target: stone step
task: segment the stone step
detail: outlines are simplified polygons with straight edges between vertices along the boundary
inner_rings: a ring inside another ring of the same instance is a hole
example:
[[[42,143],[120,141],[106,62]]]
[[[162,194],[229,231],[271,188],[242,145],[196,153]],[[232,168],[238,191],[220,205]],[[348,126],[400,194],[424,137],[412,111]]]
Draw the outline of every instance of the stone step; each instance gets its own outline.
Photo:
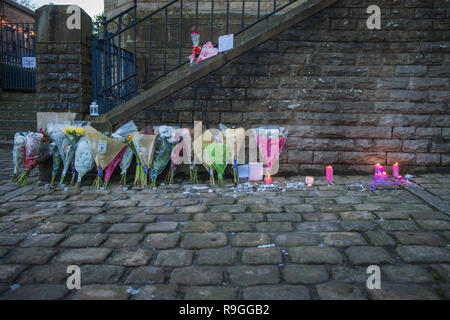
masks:
[[[155,83],[149,88],[144,88],[142,93],[134,97],[123,104],[117,106],[102,118],[92,119],[93,125],[99,129],[110,130],[115,125],[129,119],[141,111],[147,109],[156,103],[179,91],[209,74],[228,64],[229,62],[302,21],[303,21],[337,1],[338,0],[306,0],[295,6],[289,6],[281,10],[279,14],[272,16],[261,22],[235,37],[234,42],[236,45],[232,50],[220,53],[216,56],[206,60],[200,64],[191,66],[187,65],[172,72],[161,78],[159,82]]]
[[[0,140],[0,149],[4,149],[11,150],[13,149],[13,140]]]
[[[32,131],[36,130],[36,121],[15,120],[6,120],[0,119],[0,125],[1,131],[12,131],[10,130],[17,131]]]
[[[29,100],[31,101],[1,101],[0,106],[0,111],[3,112],[12,110],[29,111],[36,111],[36,106],[34,100]]]
[[[30,101],[34,101],[36,98],[36,94],[34,93],[20,92],[6,91],[2,91],[0,95],[2,103],[5,102],[22,102],[29,103]]]
[[[25,111],[17,110],[8,110],[6,111],[0,110],[0,121],[7,121],[14,120],[27,121],[36,122],[36,116],[37,112],[29,110]]]

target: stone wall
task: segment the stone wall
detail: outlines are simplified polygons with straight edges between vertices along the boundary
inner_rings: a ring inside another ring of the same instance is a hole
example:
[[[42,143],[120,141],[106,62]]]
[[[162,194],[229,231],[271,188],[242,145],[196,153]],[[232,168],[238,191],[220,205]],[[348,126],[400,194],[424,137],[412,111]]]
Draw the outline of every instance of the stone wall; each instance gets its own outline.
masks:
[[[92,23],[90,17],[81,9],[81,29],[69,29],[65,26],[68,15],[66,11],[68,6],[55,6],[49,5],[39,8],[36,12],[37,42],[36,47],[37,75],[37,97],[36,101],[38,111],[72,112],[77,113],[86,113],[93,98],[92,81],[92,55],[89,38],[91,34]]]
[[[109,18],[133,6],[133,0],[104,0],[104,7],[105,15]],[[171,0],[137,0],[137,8],[141,15],[149,13],[173,1]],[[258,7],[258,0],[245,0],[245,11],[251,14],[256,12]],[[260,0],[260,8],[261,12],[272,11],[274,6],[274,0]],[[205,0],[199,0],[198,3],[199,12],[204,13],[208,13],[211,9],[211,1]],[[183,0],[183,11],[188,12],[194,12],[196,8],[196,0]],[[234,12],[242,12],[242,0],[230,0],[230,10]],[[214,7],[215,11],[226,11],[227,5],[226,0],[220,1],[215,0],[214,3]],[[284,0],[277,0],[277,6],[280,6],[290,1]]]
[[[22,131],[34,131],[37,129],[36,122],[36,109],[35,104],[36,94],[32,93],[5,91],[0,90],[0,111],[1,115],[0,120],[0,148],[12,148],[13,141],[15,132]]]
[[[333,164],[337,172],[371,171],[375,162],[391,165],[397,160],[408,173],[450,169],[450,79],[450,2],[446,0],[386,0],[376,2],[382,9],[382,30],[368,30],[366,8],[373,3],[363,0],[340,0],[330,7],[252,50],[221,69],[134,117],[140,127],[146,124],[180,124],[191,128],[194,120],[201,120],[206,127],[217,127],[220,121],[229,126],[243,126],[247,128],[271,124],[284,125],[290,129],[286,147],[281,156],[281,174],[323,172],[325,164]]]
[[[179,65],[179,37],[181,28],[182,45],[181,52],[181,61],[186,61],[192,50],[191,31],[197,29],[200,33],[200,46],[210,39],[217,46],[219,36],[229,33],[236,33],[242,29],[242,0],[229,0],[228,32],[226,28],[226,19],[227,1],[214,1],[214,16],[211,15],[211,1],[198,1],[198,16],[196,16],[196,0],[183,0],[183,22],[180,29],[179,15],[180,2],[174,3],[168,7],[167,27],[165,23],[165,16],[163,10],[152,15],[151,34],[151,60],[148,54],[149,50],[148,39],[149,22],[146,18],[137,25],[137,58],[138,70],[137,79],[139,84],[143,84],[148,80],[156,78],[163,73],[164,49],[164,32],[166,26],[167,33],[167,39],[165,57],[167,71]],[[167,0],[137,0],[137,13],[138,19],[171,2]],[[133,6],[133,0],[105,0],[105,14],[109,18]],[[247,1],[245,3],[245,12],[244,25],[246,26],[257,20],[258,0]],[[134,51],[134,42],[129,40],[134,38],[134,28],[122,33],[120,39],[122,47],[132,52]],[[260,17],[274,10],[274,0],[260,0]],[[126,24],[131,21],[131,16],[124,16],[122,23]],[[277,8],[289,2],[277,0]],[[116,30],[117,26],[110,24],[108,30]],[[299,0],[289,6],[293,7],[303,2]],[[117,44],[120,38],[116,36],[114,40]],[[213,29],[211,33],[211,21],[213,21]]]
[[[33,11],[15,3],[11,0],[2,0],[3,4],[4,16],[4,20],[9,22],[22,23],[33,23],[35,22],[34,13]]]

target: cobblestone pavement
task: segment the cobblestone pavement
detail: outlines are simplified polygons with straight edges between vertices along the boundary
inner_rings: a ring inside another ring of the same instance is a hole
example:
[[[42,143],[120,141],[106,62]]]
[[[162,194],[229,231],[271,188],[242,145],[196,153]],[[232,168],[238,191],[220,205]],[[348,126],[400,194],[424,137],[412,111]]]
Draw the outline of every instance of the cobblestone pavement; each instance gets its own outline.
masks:
[[[175,184],[152,190],[125,190],[114,184],[106,190],[93,192],[84,187],[78,192],[61,188],[52,189],[35,183],[22,189],[9,181],[12,170],[9,150],[0,153],[0,299],[303,299],[450,299],[450,219],[447,214],[437,211],[403,188],[379,189],[370,193],[347,187],[368,177],[337,177],[337,186],[328,186],[319,177],[315,186],[307,190],[294,183],[305,178],[277,179],[281,187],[270,190],[239,190],[232,185],[212,190],[206,185]],[[450,175],[425,175],[416,179],[444,200],[449,200]],[[373,264],[381,266],[381,290],[370,290],[366,288],[367,266]],[[81,266],[81,290],[67,290],[67,265]]]

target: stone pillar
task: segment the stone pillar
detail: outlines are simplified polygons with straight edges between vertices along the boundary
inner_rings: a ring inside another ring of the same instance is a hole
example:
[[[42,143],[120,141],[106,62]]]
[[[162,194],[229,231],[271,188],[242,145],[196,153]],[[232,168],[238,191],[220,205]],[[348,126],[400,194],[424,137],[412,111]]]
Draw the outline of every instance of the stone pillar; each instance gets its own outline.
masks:
[[[88,14],[76,5],[46,5],[36,10],[36,22],[37,38],[36,49],[37,71],[37,96],[36,100],[38,111],[43,112],[69,112],[81,115],[88,113],[89,105],[92,101],[92,70],[91,65],[92,57],[89,37],[91,37],[92,21]]]

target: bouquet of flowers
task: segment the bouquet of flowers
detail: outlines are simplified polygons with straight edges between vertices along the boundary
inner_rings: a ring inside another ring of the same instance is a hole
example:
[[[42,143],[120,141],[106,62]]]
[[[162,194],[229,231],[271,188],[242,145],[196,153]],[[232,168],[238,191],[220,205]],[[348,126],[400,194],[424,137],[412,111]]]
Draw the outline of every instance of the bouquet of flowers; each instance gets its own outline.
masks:
[[[245,129],[241,128],[231,129],[226,127],[221,124],[221,128],[225,137],[227,148],[230,152],[233,160],[233,176],[234,174],[233,182],[238,184],[238,177],[237,164],[240,151],[241,153],[241,148],[245,139]]]
[[[17,182],[23,186],[25,186],[27,183],[29,175],[32,169],[38,165],[40,161],[41,151],[41,144],[44,138],[44,134],[33,132],[28,132],[25,137],[25,149],[23,161],[26,170],[19,176]]]
[[[219,142],[223,142],[219,137],[215,137],[211,134],[210,130],[207,130],[199,137],[194,141],[194,158],[201,159],[203,165],[207,171],[209,175],[210,179],[210,185],[213,186],[215,185],[214,174],[214,169],[213,162],[209,155],[206,151],[206,147],[210,144],[214,143],[215,141]]]
[[[266,178],[269,177],[272,172],[272,165],[277,161],[285,143],[287,137],[288,131],[281,127],[262,127],[254,129],[254,130],[259,150],[266,164]]]
[[[63,168],[60,181],[60,185],[63,184],[64,179],[67,173],[67,171],[72,162],[78,142],[83,135],[85,131],[83,128],[75,126],[67,126],[63,131],[64,135],[63,142],[62,146],[60,146],[61,158],[62,158]]]
[[[74,156],[76,147],[77,144],[85,129],[77,127],[68,126],[69,123],[59,123],[55,122],[51,123],[47,126],[48,130],[48,134],[52,141],[55,143],[60,154],[61,160],[63,164],[63,168],[60,181],[59,183],[62,184],[64,180],[65,176]]]
[[[200,53],[198,56],[196,63],[198,63],[209,58],[217,55],[219,50],[218,48],[214,48],[212,42],[208,41],[209,42],[206,42],[202,48]]]
[[[176,165],[180,164],[184,155],[184,146],[190,146],[190,134],[189,129],[184,128],[180,128],[175,131],[175,138],[179,141],[177,145],[173,148],[171,155],[171,163],[169,172],[166,178],[166,183],[171,184],[173,183],[173,181],[176,169]]]
[[[23,162],[25,145],[25,139],[26,133],[24,132],[17,132],[14,137],[13,156],[14,169],[14,173],[12,179],[12,181],[16,181],[18,176],[18,172],[20,168],[21,163]]]
[[[158,134],[156,141],[155,151],[153,163],[150,174],[151,182],[151,188],[156,187],[156,180],[158,175],[163,171],[167,164],[172,153],[172,150],[178,141],[178,137],[176,137],[176,133],[177,127],[164,126],[154,127]]]
[[[201,49],[201,48],[199,45],[200,36],[198,31],[196,30],[195,30],[191,32],[191,39],[193,44],[192,47],[193,49],[191,54],[189,57],[190,64],[192,65],[197,57],[199,56]]]
[[[128,146],[124,146],[123,148],[117,155],[113,160],[107,167],[105,170],[105,174],[104,183],[103,187],[106,188],[110,179],[112,175],[114,170],[121,160],[124,154],[128,148]]]
[[[81,181],[85,174],[90,171],[95,167],[95,162],[90,148],[89,143],[86,137],[82,137],[77,145],[75,153],[75,160],[74,164],[77,172],[77,181],[74,188],[78,190],[81,184]]]
[[[146,133],[149,131],[146,131],[133,134],[132,139],[137,156],[136,160],[137,162],[135,184],[139,184],[145,188],[147,185],[147,181],[148,171],[152,164],[153,158],[155,151],[155,144],[157,136],[157,133],[153,134]]]
[[[190,179],[190,183],[193,183],[198,184],[198,168],[195,164],[196,160],[195,162],[196,156],[194,152],[193,154],[193,158],[191,161],[189,168]],[[194,129],[191,129],[189,133],[190,135],[190,141],[193,141]]]
[[[206,153],[212,163],[212,165],[218,173],[218,186],[223,186],[223,174],[226,168],[227,164],[231,158],[230,150],[225,143],[215,143],[217,142],[208,144],[205,148]]]
[[[52,142],[50,146],[51,146],[52,162],[53,162],[52,169],[52,176],[50,184],[50,186],[53,186],[55,178],[60,166],[61,162],[61,157],[56,144],[55,142]]]
[[[192,162],[190,166],[190,183],[194,184],[198,184],[198,169],[196,165]]]
[[[71,187],[74,184],[76,175],[77,173],[75,166],[75,157],[73,157],[71,163],[72,173],[71,171],[72,175],[70,183]]]
[[[127,137],[133,132],[137,130],[137,128],[132,120],[124,125],[120,127],[117,131],[112,134],[111,138],[127,144]],[[108,166],[105,170],[104,187],[106,188],[114,170],[121,161],[125,153],[129,149],[130,148],[126,145],[113,160]]]
[[[102,134],[90,126],[85,129],[85,136],[89,143],[90,149],[94,158],[94,160],[97,166],[98,172],[97,176],[91,188],[99,189],[100,187],[103,174],[103,170],[109,165],[125,146],[123,142],[118,141]]]
[[[44,131],[42,128],[37,132],[43,135],[40,146],[40,156],[39,161],[41,162],[45,160],[51,156],[52,154],[51,145],[48,133],[45,129]]]
[[[130,134],[129,136],[128,134],[126,141],[125,141],[128,147],[123,155],[123,156],[119,164],[120,170],[121,168],[121,174],[120,172],[121,177],[120,184],[122,185],[126,185],[127,179],[127,171],[131,164],[134,155],[136,159],[137,162],[138,160],[138,156],[132,140],[132,135],[134,134]]]
[[[64,146],[67,142],[67,138],[64,134],[63,131],[65,127],[67,127],[68,123],[58,123],[54,122],[56,123],[51,123],[47,126],[48,130],[48,134],[53,143],[56,145],[55,151],[59,153],[59,160],[58,167],[58,169],[60,165],[62,161],[62,157],[64,156]],[[53,163],[55,166],[55,159],[57,162],[56,155],[55,157],[52,153],[53,161],[54,159]],[[55,177],[52,176],[53,181]],[[56,171],[55,174],[56,176]]]

